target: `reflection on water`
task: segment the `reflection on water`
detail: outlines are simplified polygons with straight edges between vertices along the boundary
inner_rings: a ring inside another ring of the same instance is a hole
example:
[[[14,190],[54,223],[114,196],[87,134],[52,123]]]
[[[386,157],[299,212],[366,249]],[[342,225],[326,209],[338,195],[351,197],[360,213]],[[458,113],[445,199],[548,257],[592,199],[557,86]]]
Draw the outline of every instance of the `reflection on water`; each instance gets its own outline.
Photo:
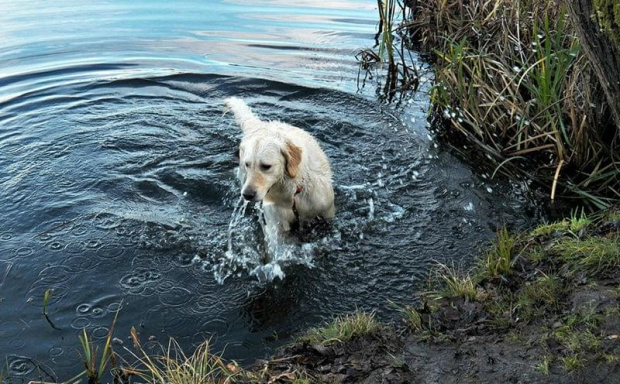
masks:
[[[394,315],[386,301],[407,302],[435,260],[469,263],[467,249],[490,238],[501,223],[525,227],[535,213],[518,187],[491,184],[436,148],[426,126],[427,95],[417,93],[397,107],[383,105],[374,98],[372,89],[357,90],[355,52],[372,43],[376,19],[373,1],[273,1],[153,2],[141,1],[0,2],[0,204],[3,208],[0,235],[0,358],[6,359],[11,374],[22,378],[67,379],[82,369],[75,355],[78,331],[84,328],[98,340],[104,337],[122,303],[116,335],[126,346],[131,325],[151,347],[173,335],[186,348],[210,338],[226,355],[247,362],[264,355],[299,330],[354,308],[374,310],[386,318]],[[233,95],[244,98],[263,119],[279,119],[314,133],[332,161],[338,215],[330,226],[303,229],[296,234],[277,266],[267,270],[260,265],[261,229],[255,206],[240,207],[235,168],[240,133],[230,116],[222,116],[222,99]],[[47,311],[60,330],[52,330],[41,315],[43,293],[53,288]],[[285,277],[266,284],[271,272]]]

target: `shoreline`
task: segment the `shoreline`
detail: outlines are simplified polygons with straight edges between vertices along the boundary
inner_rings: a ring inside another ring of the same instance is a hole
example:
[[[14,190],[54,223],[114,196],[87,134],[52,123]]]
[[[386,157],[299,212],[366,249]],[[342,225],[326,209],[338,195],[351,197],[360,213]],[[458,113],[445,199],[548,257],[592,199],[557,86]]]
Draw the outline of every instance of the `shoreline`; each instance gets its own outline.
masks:
[[[293,344],[280,350],[271,360],[257,362],[246,383],[284,382],[306,383],[470,383],[526,382],[531,383],[595,383],[620,381],[620,220],[620,210],[616,209],[588,218],[583,215],[537,227],[529,233],[515,236],[501,230],[495,244],[481,255],[473,268],[465,273],[441,265],[433,276],[428,290],[417,295],[420,305],[401,307],[402,321],[396,325],[380,324],[373,315],[360,312],[336,319],[322,328],[312,329]]]

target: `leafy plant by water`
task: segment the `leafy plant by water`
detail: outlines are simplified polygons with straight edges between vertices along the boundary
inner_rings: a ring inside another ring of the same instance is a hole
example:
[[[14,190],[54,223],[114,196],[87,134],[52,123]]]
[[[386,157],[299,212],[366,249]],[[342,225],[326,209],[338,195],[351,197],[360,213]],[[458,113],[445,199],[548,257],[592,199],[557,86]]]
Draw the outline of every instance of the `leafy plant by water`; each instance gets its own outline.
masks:
[[[114,366],[116,365],[113,351],[111,345],[114,330],[120,309],[120,306],[115,315],[107,335],[101,352],[99,352],[99,348],[90,338],[85,328],[84,328],[79,336],[81,347],[81,352],[80,354],[85,370],[76,377],[86,375],[89,384],[98,384],[103,376],[107,371],[107,367],[112,360]]]
[[[299,341],[311,344],[328,344],[336,342],[344,342],[356,337],[368,335],[376,331],[380,328],[380,324],[376,319],[374,313],[368,313],[358,310],[354,314],[337,317],[331,322],[322,327],[313,328],[305,335],[300,338]]]
[[[613,125],[606,107],[606,101],[589,63],[582,53],[580,45],[566,12],[564,1],[548,0],[543,1],[475,0],[465,2],[458,0],[430,0],[413,2],[413,18],[403,20],[401,24],[435,59],[435,86],[431,92],[436,114],[446,125],[441,134],[460,149],[464,143],[484,151],[483,159],[498,172],[517,177],[526,176],[548,189],[551,201],[560,196],[583,199],[593,208],[603,208],[620,199],[620,144],[618,128]]]
[[[186,354],[177,342],[171,338],[167,347],[158,357],[146,352],[141,343],[136,330],[132,326],[131,335],[134,347],[138,352],[129,351],[138,362],[122,369],[126,376],[137,376],[149,383],[172,384],[218,384],[233,383],[242,370],[235,362],[226,364],[221,357],[211,351],[209,339],[200,344],[191,355]]]

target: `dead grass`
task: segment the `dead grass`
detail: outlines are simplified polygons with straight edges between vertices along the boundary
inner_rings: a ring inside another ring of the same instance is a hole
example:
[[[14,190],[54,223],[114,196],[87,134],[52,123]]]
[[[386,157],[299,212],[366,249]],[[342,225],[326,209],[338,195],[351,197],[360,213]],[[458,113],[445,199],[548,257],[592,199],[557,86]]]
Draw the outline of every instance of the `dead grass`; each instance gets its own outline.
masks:
[[[212,352],[208,340],[199,345],[192,354],[186,354],[174,339],[170,339],[168,346],[157,356],[144,350],[135,329],[133,327],[131,334],[135,351],[128,350],[137,362],[123,368],[122,372],[126,377],[135,376],[148,383],[159,384],[231,384],[236,382],[236,378],[243,372],[235,362],[227,363],[218,355]]]

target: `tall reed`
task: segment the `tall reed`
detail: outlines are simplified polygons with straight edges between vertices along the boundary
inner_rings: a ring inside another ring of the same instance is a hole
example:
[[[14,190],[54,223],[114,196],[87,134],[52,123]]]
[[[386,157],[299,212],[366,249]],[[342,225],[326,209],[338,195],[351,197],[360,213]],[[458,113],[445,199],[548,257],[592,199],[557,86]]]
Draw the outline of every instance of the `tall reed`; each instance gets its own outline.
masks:
[[[403,25],[421,44],[423,49],[434,54],[436,82],[432,95],[435,111],[445,124],[440,133],[460,148],[464,141],[483,151],[496,171],[512,175],[524,174],[546,188],[552,201],[557,196],[578,198],[597,208],[602,208],[620,200],[620,133],[611,121],[601,89],[575,35],[562,0],[469,0],[428,0],[414,2],[413,20],[405,20]]]

